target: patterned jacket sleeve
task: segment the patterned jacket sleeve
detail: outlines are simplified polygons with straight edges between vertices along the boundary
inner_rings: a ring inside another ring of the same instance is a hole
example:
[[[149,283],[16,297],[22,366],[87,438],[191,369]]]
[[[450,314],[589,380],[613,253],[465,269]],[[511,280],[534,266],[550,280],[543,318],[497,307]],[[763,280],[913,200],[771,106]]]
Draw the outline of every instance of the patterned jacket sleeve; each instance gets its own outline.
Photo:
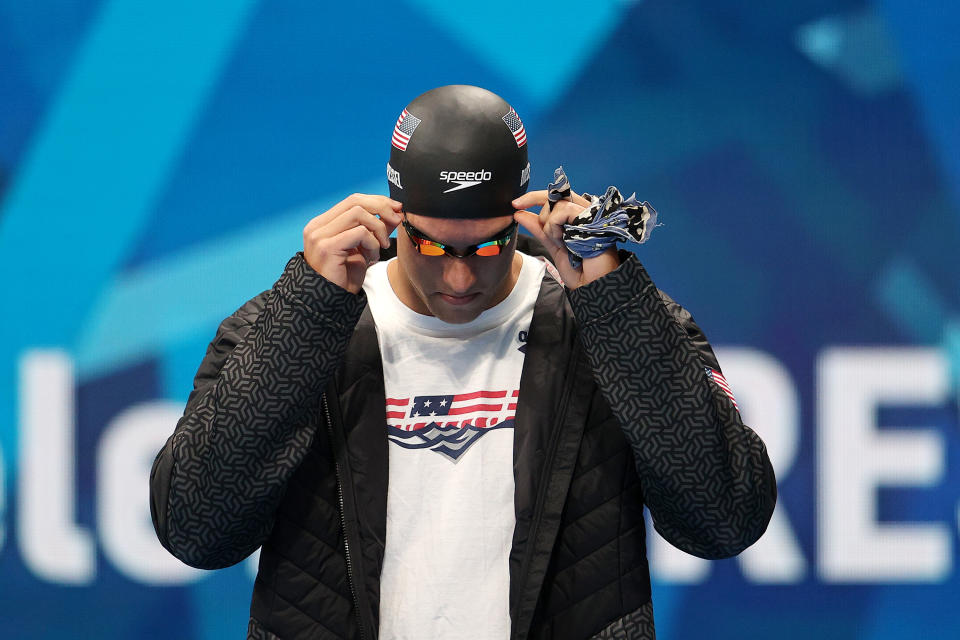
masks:
[[[689,553],[710,559],[734,556],[758,539],[765,530],[776,503],[775,477],[762,440],[743,423],[732,401],[705,373],[707,368],[720,369],[712,350],[689,313],[658,290],[634,255],[621,251],[622,264],[614,273],[567,293],[581,328],[581,339],[598,386],[617,417],[632,448],[645,499],[657,530],[672,544]]]
[[[343,357],[349,338],[365,305],[365,295],[354,295],[322,278],[297,254],[272,289],[250,301],[222,323],[199,368],[183,417],[155,460],[151,475],[151,511],[156,532],[163,546],[188,565],[203,568],[220,568],[236,563],[254,551],[265,540],[289,478],[312,444],[322,390]]]

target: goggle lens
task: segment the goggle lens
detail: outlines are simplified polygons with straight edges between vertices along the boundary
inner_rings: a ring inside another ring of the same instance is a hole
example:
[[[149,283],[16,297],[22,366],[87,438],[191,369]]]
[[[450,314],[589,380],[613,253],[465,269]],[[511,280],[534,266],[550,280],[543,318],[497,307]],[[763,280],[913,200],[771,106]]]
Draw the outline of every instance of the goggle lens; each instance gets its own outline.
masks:
[[[431,256],[442,256],[445,252],[443,247],[429,241],[421,239],[417,239],[416,242],[420,254]]]
[[[500,254],[502,248],[500,244],[496,242],[492,242],[494,243],[485,244],[478,247],[476,251],[476,255],[483,256],[495,256]]]

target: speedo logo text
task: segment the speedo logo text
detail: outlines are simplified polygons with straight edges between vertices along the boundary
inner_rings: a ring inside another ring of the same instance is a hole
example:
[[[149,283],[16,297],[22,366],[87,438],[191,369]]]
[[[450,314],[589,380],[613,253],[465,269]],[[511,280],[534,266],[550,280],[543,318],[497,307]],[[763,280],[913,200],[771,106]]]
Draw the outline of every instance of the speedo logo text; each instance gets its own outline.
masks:
[[[457,183],[457,185],[446,190],[442,193],[447,193],[475,186],[481,183],[492,179],[492,172],[487,170],[479,170],[477,171],[441,171],[439,175],[440,180],[447,183]]]

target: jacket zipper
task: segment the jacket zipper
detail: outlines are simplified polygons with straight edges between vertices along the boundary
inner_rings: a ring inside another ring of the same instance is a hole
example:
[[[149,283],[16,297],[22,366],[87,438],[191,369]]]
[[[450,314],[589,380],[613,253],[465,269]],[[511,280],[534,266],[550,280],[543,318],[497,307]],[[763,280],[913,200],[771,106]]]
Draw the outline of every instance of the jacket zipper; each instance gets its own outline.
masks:
[[[527,585],[534,548],[545,506],[546,495],[556,456],[556,448],[560,438],[561,426],[564,422],[575,377],[573,373],[578,359],[574,353],[567,368],[566,377],[567,382],[555,423],[556,427],[551,435],[547,450],[547,456],[536,498],[535,509],[531,521],[530,533],[528,539],[528,548],[525,552],[524,560],[521,566],[520,577],[521,582],[520,595],[521,600]],[[529,630],[529,620],[523,633],[521,637],[527,637]],[[515,637],[511,632],[511,638]]]
[[[336,451],[332,451],[334,461],[339,503],[341,531],[343,530],[348,583],[352,598],[361,640],[365,639],[365,635],[356,588],[354,581],[350,549],[347,533],[343,491],[342,472]],[[332,420],[325,392],[322,399],[331,446],[333,448],[334,437]]]

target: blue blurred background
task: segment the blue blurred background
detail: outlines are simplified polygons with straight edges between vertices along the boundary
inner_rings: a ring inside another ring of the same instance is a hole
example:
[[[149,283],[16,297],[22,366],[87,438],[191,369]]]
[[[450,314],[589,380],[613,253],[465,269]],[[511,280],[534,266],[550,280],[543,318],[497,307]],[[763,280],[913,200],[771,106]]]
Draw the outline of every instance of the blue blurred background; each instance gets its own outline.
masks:
[[[612,183],[655,204],[663,224],[638,252],[658,285],[691,310],[714,344],[747,421],[765,437],[778,473],[781,500],[767,536],[740,558],[707,564],[651,541],[655,612],[659,638],[960,638],[960,429],[960,256],[960,4],[946,0],[787,0],[769,3],[702,0],[476,2],[409,0],[351,6],[303,0],[139,3],[110,0],[0,1],[0,377],[0,638],[242,638],[256,559],[217,573],[189,570],[165,554],[152,535],[146,484],[152,457],[172,430],[218,320],[277,279],[309,219],[353,191],[386,193],[384,170],[393,125],[402,106],[430,87],[452,83],[480,84],[505,96],[526,122],[534,186],[543,188],[562,163],[577,190],[597,193]]]

